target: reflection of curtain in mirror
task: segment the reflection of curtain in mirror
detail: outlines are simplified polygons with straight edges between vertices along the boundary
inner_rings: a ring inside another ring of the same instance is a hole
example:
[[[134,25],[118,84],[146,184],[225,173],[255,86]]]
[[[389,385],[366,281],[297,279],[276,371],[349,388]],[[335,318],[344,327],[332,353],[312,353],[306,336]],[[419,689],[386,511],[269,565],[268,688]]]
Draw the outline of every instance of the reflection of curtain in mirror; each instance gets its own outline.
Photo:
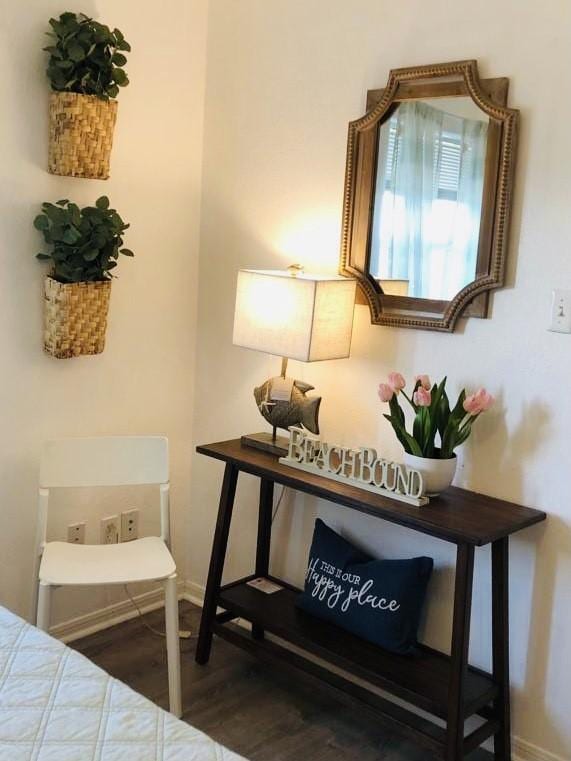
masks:
[[[486,123],[449,114],[420,102],[407,102],[399,105],[394,115],[381,127],[371,250],[371,272],[381,279],[409,280],[409,295],[428,298],[449,299],[474,278],[478,244],[487,130]]]

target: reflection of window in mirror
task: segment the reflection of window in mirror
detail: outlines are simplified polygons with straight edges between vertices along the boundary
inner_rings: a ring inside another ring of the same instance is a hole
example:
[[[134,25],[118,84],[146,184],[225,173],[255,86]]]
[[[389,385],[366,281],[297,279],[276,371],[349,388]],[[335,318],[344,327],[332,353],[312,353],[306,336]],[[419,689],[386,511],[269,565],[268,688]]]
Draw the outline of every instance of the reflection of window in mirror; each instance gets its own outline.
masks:
[[[488,118],[470,98],[458,97],[400,102],[380,129],[370,260],[370,273],[379,280],[384,293],[432,299],[449,300],[475,278],[479,236],[487,140]]]

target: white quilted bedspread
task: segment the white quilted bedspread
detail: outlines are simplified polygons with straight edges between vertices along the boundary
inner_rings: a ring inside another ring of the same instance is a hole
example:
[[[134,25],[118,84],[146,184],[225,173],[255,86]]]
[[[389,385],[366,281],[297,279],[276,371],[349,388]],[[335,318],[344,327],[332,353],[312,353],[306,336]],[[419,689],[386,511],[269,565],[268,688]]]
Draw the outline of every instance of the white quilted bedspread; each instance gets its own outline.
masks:
[[[172,716],[108,675],[83,656],[45,634],[0,606],[0,761],[245,761],[212,740],[206,735]]]

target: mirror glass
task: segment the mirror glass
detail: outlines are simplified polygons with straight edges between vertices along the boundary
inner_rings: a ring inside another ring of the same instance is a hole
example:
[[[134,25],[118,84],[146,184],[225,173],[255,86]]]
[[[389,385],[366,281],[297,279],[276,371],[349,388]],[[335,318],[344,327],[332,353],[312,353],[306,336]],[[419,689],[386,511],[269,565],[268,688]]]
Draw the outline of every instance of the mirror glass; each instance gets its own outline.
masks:
[[[443,97],[439,98],[408,100],[398,103],[380,126],[379,133],[370,252],[370,272],[380,283],[385,294],[439,300],[450,300],[466,285],[475,279],[479,239],[489,120],[470,97]]]

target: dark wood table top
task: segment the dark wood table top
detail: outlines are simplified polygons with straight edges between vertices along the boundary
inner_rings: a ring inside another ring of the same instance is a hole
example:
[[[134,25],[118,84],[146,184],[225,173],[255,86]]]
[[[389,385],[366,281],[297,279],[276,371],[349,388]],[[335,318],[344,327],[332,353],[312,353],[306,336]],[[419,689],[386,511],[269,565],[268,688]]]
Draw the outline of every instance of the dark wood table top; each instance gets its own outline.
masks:
[[[451,487],[438,497],[431,499],[429,505],[418,507],[361,489],[349,483],[342,483],[280,464],[277,456],[243,445],[239,438],[238,439],[197,446],[197,452],[234,465],[241,471],[266,478],[292,488],[327,500],[454,543],[465,543],[481,546],[507,536],[546,519],[545,512],[455,487]]]

